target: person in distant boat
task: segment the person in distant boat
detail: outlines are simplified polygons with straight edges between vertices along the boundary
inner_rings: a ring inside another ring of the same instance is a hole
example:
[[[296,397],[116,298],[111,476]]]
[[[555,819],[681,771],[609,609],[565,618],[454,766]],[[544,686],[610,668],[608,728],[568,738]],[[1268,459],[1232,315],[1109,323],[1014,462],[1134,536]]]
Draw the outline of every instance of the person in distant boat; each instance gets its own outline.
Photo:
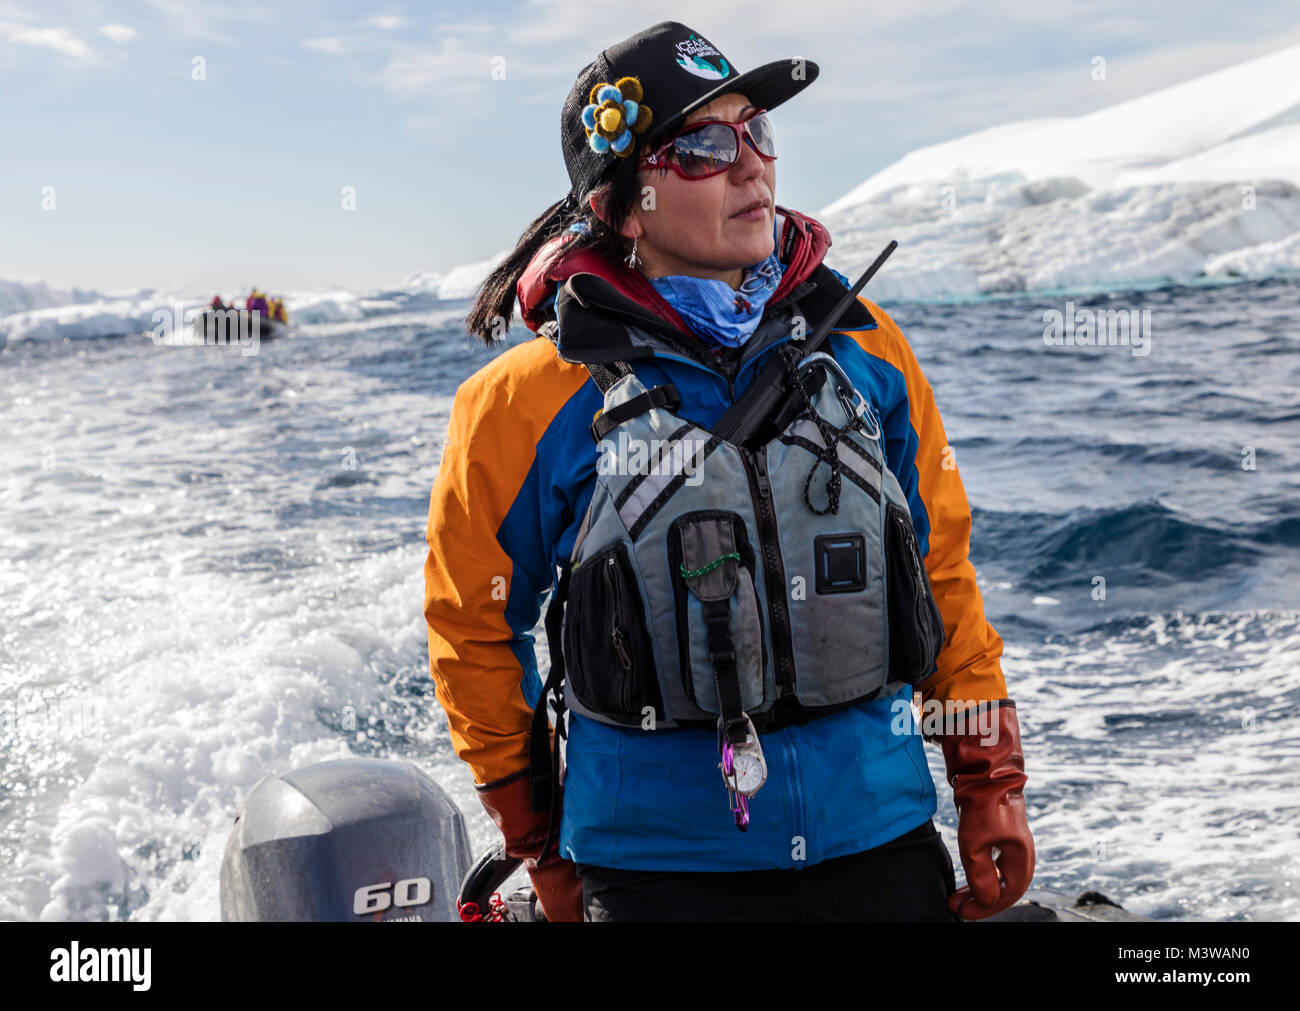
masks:
[[[210,304],[210,308],[216,310],[224,310],[229,308],[220,295],[218,294],[213,297]]]
[[[287,325],[288,321],[288,315],[282,299],[276,298],[270,302],[270,315],[273,320]]]
[[[246,309],[251,312],[258,312],[269,316],[269,305],[266,295],[258,289],[255,286],[246,300]]]

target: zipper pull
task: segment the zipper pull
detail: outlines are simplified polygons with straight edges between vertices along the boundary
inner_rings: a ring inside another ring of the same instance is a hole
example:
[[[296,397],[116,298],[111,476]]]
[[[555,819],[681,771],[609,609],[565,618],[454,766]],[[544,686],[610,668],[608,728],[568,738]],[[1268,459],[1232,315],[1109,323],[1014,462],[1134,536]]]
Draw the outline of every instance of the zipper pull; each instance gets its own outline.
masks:
[[[771,497],[771,489],[768,476],[765,448],[752,452],[752,457],[756,473],[760,496],[765,499]]]
[[[612,556],[607,561],[604,573],[607,589],[611,598],[612,607],[611,611],[610,634],[611,641],[617,652],[621,663],[626,671],[630,672],[632,668],[632,662],[625,645],[624,632],[621,621],[622,616],[618,606],[619,602],[617,569],[615,560]]]
[[[616,627],[613,632],[612,637],[612,641],[618,653],[620,661],[625,670],[629,672],[632,670],[632,664],[630,656],[625,646],[621,627]]]

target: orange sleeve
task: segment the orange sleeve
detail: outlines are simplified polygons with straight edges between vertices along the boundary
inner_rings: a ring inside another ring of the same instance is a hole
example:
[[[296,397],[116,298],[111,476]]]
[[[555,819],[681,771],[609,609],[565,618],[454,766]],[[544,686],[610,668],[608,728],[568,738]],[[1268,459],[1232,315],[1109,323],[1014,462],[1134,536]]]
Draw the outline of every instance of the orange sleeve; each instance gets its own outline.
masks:
[[[558,367],[554,346],[542,338],[506,351],[461,385],[454,398],[444,451],[432,491],[428,521],[424,612],[427,622],[431,671],[437,700],[446,712],[456,755],[469,764],[479,785],[501,778],[527,766],[531,708],[523,692],[524,666],[516,654],[533,623],[539,608],[530,602],[533,620],[513,629],[506,613],[513,583],[529,571],[538,584],[523,591],[530,595],[546,591],[539,570],[544,569],[550,546],[537,543],[528,560],[511,558],[498,536],[535,462],[537,443],[561,407],[588,377],[584,367]]]
[[[985,701],[1008,698],[1001,663],[1003,640],[987,621],[974,567],[969,558],[971,519],[968,501],[932,390],[907,341],[893,320],[873,302],[861,298],[884,332],[882,346],[887,360],[904,375],[911,425],[918,439],[915,461],[919,493],[930,523],[925,565],[945,627],[945,645],[938,656],[936,671],[918,686],[923,701]]]

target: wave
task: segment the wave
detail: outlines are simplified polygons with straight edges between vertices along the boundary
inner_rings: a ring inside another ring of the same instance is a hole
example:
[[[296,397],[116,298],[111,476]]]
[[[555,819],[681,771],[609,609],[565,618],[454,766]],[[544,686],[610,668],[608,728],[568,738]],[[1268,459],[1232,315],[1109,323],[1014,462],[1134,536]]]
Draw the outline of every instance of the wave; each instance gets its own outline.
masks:
[[[1092,509],[1070,514],[1034,512],[990,512],[977,509],[974,525],[978,532],[976,560],[989,559],[1014,570],[1018,561],[1030,566],[1021,578],[1033,589],[1045,589],[1079,580],[1079,569],[1125,575],[1126,582],[1147,585],[1169,581],[1196,582],[1254,565],[1270,548],[1300,548],[1300,514],[1252,523],[1229,523],[1195,517],[1152,499],[1112,509]]]

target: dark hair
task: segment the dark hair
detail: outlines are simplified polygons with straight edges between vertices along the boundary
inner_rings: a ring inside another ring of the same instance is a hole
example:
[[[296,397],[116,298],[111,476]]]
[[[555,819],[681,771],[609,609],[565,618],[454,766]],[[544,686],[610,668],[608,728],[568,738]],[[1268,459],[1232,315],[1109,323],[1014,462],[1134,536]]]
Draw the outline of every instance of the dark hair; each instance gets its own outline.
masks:
[[[590,247],[615,262],[626,255],[627,242],[618,231],[631,212],[638,193],[637,158],[617,158],[602,186],[609,187],[605,206],[609,224],[597,217],[586,198],[574,205],[571,194],[549,207],[526,228],[510,255],[487,276],[477,290],[466,323],[467,332],[487,346],[491,347],[510,325],[513,317],[517,283],[538,250],[548,241],[578,222],[586,223],[589,234],[579,234],[565,248],[572,250]]]

